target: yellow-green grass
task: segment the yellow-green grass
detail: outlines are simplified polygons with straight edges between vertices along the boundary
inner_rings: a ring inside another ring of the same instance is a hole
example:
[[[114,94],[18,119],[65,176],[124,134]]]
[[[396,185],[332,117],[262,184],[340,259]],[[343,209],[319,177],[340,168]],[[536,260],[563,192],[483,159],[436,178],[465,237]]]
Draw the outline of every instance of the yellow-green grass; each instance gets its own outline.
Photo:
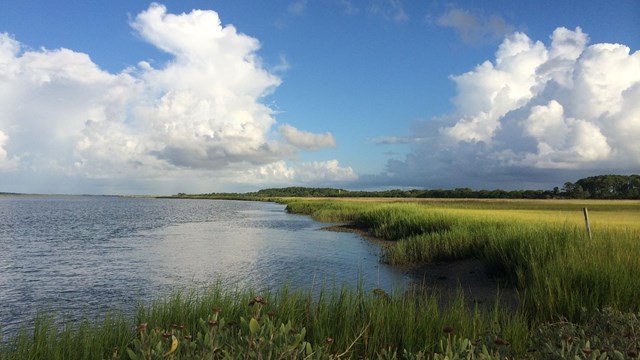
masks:
[[[293,212],[301,211],[323,221],[350,222],[380,238],[397,241],[384,252],[384,260],[392,264],[418,264],[440,260],[475,258],[482,260],[495,273],[506,278],[519,290],[522,309],[537,319],[549,319],[560,315],[579,320],[583,308],[591,310],[610,306],[625,311],[640,311],[640,201],[520,200],[392,200],[299,200],[287,199],[288,209]],[[583,212],[588,207],[593,238],[587,236]]]
[[[561,223],[568,221],[574,224],[584,224],[584,219],[582,209],[588,207],[591,224],[632,227],[640,230],[640,201],[634,200],[520,200],[502,199],[498,200],[488,199],[413,199],[363,198],[359,199],[343,198],[330,199],[322,198],[286,198],[278,200],[288,205],[292,212],[308,214],[321,221],[343,221],[352,218],[366,209],[371,209],[381,205],[406,206],[417,205],[431,209],[449,210],[453,214],[467,215],[475,217],[515,219]],[[297,210],[299,208],[307,208],[304,212]]]

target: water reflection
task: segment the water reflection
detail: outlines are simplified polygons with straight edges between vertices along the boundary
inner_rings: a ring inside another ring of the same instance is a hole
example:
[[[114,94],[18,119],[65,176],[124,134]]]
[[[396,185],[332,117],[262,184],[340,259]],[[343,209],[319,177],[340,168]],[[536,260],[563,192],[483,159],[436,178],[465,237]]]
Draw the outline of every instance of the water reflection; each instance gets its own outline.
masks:
[[[378,247],[353,234],[319,230],[325,225],[304,216],[286,214],[282,205],[269,203],[226,201],[132,199],[92,197],[0,197],[0,281],[0,325],[4,334],[14,331],[18,325],[33,318],[35,310],[49,308],[72,317],[102,313],[110,308],[131,311],[139,300],[149,300],[168,295],[173,289],[192,289],[220,282],[232,287],[252,287],[258,289],[276,289],[286,283],[295,288],[306,288],[322,283],[355,286],[360,282],[367,288],[381,287],[387,290],[405,285],[408,279],[403,273],[378,262]]]

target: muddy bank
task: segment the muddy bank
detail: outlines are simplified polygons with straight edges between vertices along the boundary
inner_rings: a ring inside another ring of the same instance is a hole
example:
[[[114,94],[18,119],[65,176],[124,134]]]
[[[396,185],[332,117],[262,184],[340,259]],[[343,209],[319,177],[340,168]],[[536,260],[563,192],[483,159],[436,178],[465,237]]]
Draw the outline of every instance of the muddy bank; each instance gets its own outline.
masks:
[[[425,264],[411,268],[408,272],[414,280],[415,284],[429,291],[433,291],[440,294],[442,302],[447,302],[455,297],[460,290],[464,293],[465,302],[469,305],[477,304],[483,307],[493,307],[499,298],[500,308],[517,309],[518,303],[516,290],[489,274],[485,266],[479,259],[466,259],[452,261]]]
[[[518,305],[518,300],[516,290],[490,274],[482,262],[476,259],[464,259],[452,261],[437,262],[404,267],[406,272],[413,280],[412,286],[418,287],[422,290],[438,294],[443,304],[448,302],[457,297],[458,292],[463,291],[465,302],[471,307],[478,305],[484,307],[493,307],[499,298],[500,307],[515,310]],[[354,233],[383,247],[393,246],[394,242],[373,237],[367,232],[351,224],[328,226],[322,230]]]

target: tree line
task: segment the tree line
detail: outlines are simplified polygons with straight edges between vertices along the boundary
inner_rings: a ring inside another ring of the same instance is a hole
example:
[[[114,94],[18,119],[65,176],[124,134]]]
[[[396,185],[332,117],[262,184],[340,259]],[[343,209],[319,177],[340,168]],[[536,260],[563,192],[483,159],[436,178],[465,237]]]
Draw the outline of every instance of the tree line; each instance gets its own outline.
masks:
[[[378,191],[352,191],[343,189],[329,188],[297,187],[273,188],[263,189],[255,192],[241,193],[215,193],[191,195],[181,193],[173,197],[233,199],[258,199],[284,197],[375,197],[398,198],[467,198],[490,199],[568,199],[572,198],[579,199],[640,199],[640,175],[598,175],[577,180],[575,183],[565,182],[562,188],[555,187],[551,190],[474,190],[470,188],[440,189],[420,189],[402,190],[398,189]]]
[[[574,183],[566,182],[563,187],[562,192],[566,198],[607,199],[640,199],[640,175],[601,175],[580,179]]]

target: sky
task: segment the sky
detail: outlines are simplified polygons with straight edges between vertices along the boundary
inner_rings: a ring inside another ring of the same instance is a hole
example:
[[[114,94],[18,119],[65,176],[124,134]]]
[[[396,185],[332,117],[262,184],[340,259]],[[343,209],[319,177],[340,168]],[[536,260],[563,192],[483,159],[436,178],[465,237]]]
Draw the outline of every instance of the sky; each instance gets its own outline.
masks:
[[[78,194],[163,195],[179,193],[244,192],[270,187],[305,186],[369,190],[399,188],[548,189],[592,175],[640,173],[640,3],[636,0],[600,1],[569,1],[273,0],[169,0],[162,2],[119,0],[20,0],[0,3],[0,192]]]

